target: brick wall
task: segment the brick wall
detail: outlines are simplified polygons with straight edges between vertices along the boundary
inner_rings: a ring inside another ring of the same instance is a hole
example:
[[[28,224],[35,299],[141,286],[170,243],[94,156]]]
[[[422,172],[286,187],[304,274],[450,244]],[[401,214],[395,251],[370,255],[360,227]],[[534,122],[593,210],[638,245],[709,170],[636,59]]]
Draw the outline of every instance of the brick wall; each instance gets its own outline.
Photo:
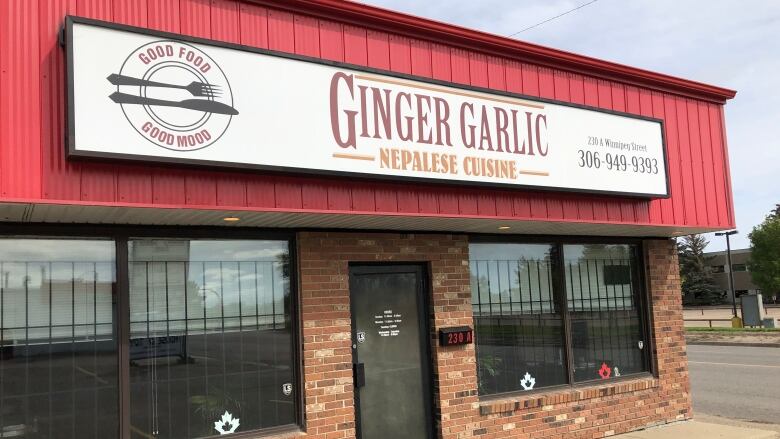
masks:
[[[434,410],[437,428],[442,439],[479,438],[598,438],[692,417],[676,251],[672,240],[646,241],[647,274],[653,305],[652,314],[658,377],[615,382],[580,388],[480,402],[478,398],[474,345],[441,348],[436,345],[435,334],[439,327],[472,325],[468,263],[468,241],[466,236],[441,234],[388,234],[303,232],[298,235],[298,247],[305,389],[306,433],[297,435],[326,439],[351,438],[356,434],[351,365],[348,263],[363,261],[422,262],[429,264],[431,279],[431,310]]]

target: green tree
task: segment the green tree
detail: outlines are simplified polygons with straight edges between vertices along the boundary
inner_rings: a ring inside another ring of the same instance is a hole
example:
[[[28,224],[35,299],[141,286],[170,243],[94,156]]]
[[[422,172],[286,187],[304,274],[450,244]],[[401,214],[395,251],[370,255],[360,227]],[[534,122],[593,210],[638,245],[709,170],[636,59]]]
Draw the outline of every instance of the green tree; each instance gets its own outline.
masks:
[[[776,204],[775,208],[774,208],[770,214],[771,217],[775,217],[776,218],[780,217],[780,204]]]
[[[694,234],[685,236],[678,242],[678,251],[682,289],[683,301],[684,305],[710,305],[722,303],[724,295],[715,283],[710,266],[711,258],[705,257],[704,250],[709,243],[703,236]]]
[[[751,243],[751,257],[748,263],[748,267],[753,281],[762,291],[765,296],[770,297],[780,293],[780,205],[778,205],[770,215],[760,224],[753,228],[749,236]]]

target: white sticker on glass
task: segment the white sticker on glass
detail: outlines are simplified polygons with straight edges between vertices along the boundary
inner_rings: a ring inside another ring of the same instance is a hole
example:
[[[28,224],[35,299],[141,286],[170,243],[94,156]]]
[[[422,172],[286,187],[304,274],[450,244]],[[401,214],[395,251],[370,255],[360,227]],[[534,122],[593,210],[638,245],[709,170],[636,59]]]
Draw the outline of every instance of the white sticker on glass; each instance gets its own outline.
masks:
[[[384,337],[394,337],[400,335],[400,330],[399,326],[403,321],[402,314],[394,312],[391,308],[388,310],[383,310],[381,314],[374,315],[374,322],[377,327],[379,336]]]
[[[285,396],[287,396],[291,395],[292,391],[292,384],[290,383],[284,383],[282,387],[282,391]]]
[[[234,433],[240,425],[238,418],[234,418],[229,412],[225,411],[220,420],[214,423],[215,429],[220,435],[224,435]]]
[[[366,339],[366,333],[363,331],[361,331],[357,333],[357,339],[358,343],[364,343]]]
[[[530,375],[530,373],[526,372],[523,379],[520,382],[520,383],[524,391],[532,390],[534,387],[536,382],[535,378]]]

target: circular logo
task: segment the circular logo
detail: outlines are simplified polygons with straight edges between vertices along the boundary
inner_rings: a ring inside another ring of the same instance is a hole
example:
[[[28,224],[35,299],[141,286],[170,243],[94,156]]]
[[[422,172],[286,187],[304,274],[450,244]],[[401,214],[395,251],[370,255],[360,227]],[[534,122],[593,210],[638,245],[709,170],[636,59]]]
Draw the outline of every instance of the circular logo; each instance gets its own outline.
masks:
[[[157,146],[176,151],[195,151],[212,145],[226,132],[234,115],[239,113],[234,107],[232,91],[228,79],[217,63],[203,51],[193,45],[173,40],[161,40],[148,43],[135,49],[125,60],[118,73],[113,73],[106,78],[116,87],[116,91],[108,97],[120,106],[127,120],[141,136]]]

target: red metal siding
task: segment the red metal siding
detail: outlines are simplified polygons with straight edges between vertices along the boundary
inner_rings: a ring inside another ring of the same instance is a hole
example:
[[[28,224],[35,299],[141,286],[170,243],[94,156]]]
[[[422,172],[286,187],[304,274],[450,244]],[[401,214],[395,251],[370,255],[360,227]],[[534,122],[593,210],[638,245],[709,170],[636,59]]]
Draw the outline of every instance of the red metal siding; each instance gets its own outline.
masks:
[[[39,11],[39,3],[22,0],[0,1],[0,145],[0,163],[15,163],[15,166],[3,166],[0,170],[0,194],[5,197],[39,197],[41,190],[40,172],[41,164],[41,91],[38,79],[41,74],[41,62],[36,56],[39,52],[41,33],[39,29],[39,14],[46,11]],[[31,53],[35,59],[29,59]]]
[[[615,80],[560,69],[455,46],[400,33],[359,27],[354,20],[342,22],[233,0],[7,0],[0,3],[0,192],[5,200],[36,200],[131,203],[147,206],[278,209],[324,212],[347,212],[486,217],[565,221],[585,221],[715,228],[734,226],[734,220],[722,106],[709,96],[696,100],[688,93],[677,94],[635,86],[626,76]],[[626,198],[446,186],[362,181],[283,176],[253,172],[234,172],[123,164],[67,161],[64,155],[65,85],[63,49],[58,45],[58,33],[66,14],[72,14],[373,67],[474,86],[486,87],[664,119],[671,199],[650,201]]]

